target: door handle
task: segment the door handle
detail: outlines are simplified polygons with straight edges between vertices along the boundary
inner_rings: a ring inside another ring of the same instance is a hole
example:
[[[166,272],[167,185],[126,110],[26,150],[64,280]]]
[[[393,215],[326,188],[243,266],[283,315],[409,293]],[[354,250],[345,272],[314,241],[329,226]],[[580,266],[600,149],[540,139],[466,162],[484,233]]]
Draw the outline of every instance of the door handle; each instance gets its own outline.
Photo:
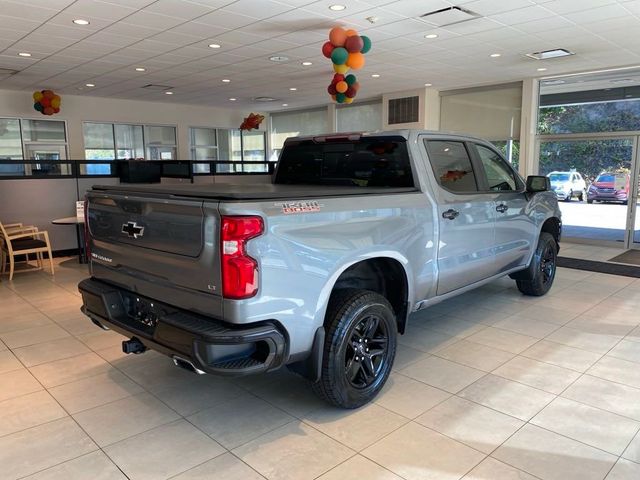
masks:
[[[450,209],[442,213],[442,217],[446,219],[453,220],[460,215],[458,211],[453,209]]]
[[[503,204],[496,206],[496,211],[500,213],[504,213],[508,211],[508,206],[504,204]]]

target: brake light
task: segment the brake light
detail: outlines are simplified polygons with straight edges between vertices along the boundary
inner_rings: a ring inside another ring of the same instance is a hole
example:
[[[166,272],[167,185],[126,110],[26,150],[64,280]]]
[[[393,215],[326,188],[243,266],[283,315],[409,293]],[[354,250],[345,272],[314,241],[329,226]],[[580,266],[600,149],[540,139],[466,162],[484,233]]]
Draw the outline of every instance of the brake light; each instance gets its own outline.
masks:
[[[85,196],[84,203],[84,223],[83,227],[84,233],[84,244],[85,256],[84,260],[88,263],[91,256],[90,245],[90,235],[88,213],[89,203],[87,195]]]
[[[224,298],[237,299],[242,299],[254,296],[258,289],[258,266],[257,261],[246,254],[246,245],[247,241],[260,235],[264,232],[264,223],[261,217],[255,216],[223,216],[221,228],[222,288]]]

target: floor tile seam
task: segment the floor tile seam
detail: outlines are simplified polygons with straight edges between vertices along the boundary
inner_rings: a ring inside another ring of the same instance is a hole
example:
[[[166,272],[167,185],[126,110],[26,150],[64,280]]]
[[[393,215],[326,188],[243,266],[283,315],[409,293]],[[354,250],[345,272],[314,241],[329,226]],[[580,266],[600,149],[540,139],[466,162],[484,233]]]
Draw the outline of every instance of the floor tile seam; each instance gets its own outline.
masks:
[[[552,363],[550,361],[532,357],[525,354],[526,351],[518,355],[525,358],[543,363],[552,366],[560,367],[575,373],[584,374],[584,371],[577,370],[573,368]],[[569,347],[562,344],[557,344],[557,342],[553,342],[560,346]],[[574,346],[569,348],[575,348]],[[595,353],[593,352],[587,352],[590,353]],[[588,367],[589,369],[592,365]]]
[[[266,478],[260,472],[255,469],[250,465],[241,459],[232,452],[223,447],[226,451],[214,457],[199,464],[189,468],[189,469],[171,476],[165,480],[172,480],[181,475],[195,469],[200,467],[209,462],[222,456],[227,454],[232,456],[253,471],[261,477]]]
[[[48,470],[65,464],[66,463],[73,461],[88,455],[93,454],[97,452],[102,451],[98,446],[96,449],[82,454],[73,458],[65,460],[65,461],[54,464],[42,469],[28,474],[20,477],[16,477],[16,480],[28,479],[30,476],[44,472]],[[126,478],[129,479],[129,477],[125,475]],[[120,470],[117,464],[116,467]]]
[[[441,350],[431,355],[456,364],[477,370],[486,374],[491,373],[496,369],[499,368],[513,359],[519,355],[508,352],[501,350],[497,350],[501,353],[509,353],[514,356],[509,359],[500,364],[500,365],[492,370],[483,370],[477,367],[465,364],[447,357],[444,357],[440,355]],[[492,347],[484,346],[488,348],[494,348]]]
[[[494,375],[502,379],[510,381],[526,387],[532,388],[544,393],[556,396],[560,396],[561,393],[551,392],[552,391],[542,389],[542,388],[530,385],[519,380],[515,380],[511,378],[506,377],[498,373],[495,373],[495,371],[502,367],[498,367],[493,371],[489,374]],[[562,392],[567,389],[565,387]],[[562,368],[561,366],[557,368]],[[578,373],[577,371],[573,373]],[[574,381],[572,384],[576,382]],[[545,362],[540,362],[543,363]],[[550,365],[553,366],[555,365]]]
[[[190,424],[185,418],[180,418],[170,422],[162,424],[152,428],[120,440],[111,444],[99,448],[103,453],[122,473],[127,479],[131,479],[118,464],[115,459],[110,456],[106,449],[124,441],[129,440],[134,437],[147,433],[157,428],[164,427],[173,423],[177,423],[183,420]],[[202,433],[208,438],[210,438],[223,449],[223,452],[213,456],[204,461],[199,464],[181,471],[170,477],[167,477],[167,479],[182,475],[190,470],[221,456],[231,452],[218,442],[211,438],[210,436],[198,429]]]
[[[442,335],[446,335],[452,338],[459,339],[455,343],[461,340],[466,340],[470,336],[477,333],[481,332],[489,328],[489,325],[481,324],[476,323],[456,317],[451,316],[450,318],[466,321],[475,325],[482,325],[482,328],[469,334],[465,336],[457,335],[452,335],[446,332],[437,330],[428,326],[417,326],[416,328],[433,333],[436,333]],[[434,351],[438,351],[442,349],[446,348],[451,345],[447,345]]]
[[[314,476],[314,480],[318,480],[323,476],[331,472],[352,459],[358,456],[360,456],[365,459],[376,465],[386,471],[404,480],[411,480],[406,477],[396,473],[370,458],[363,455],[359,452],[356,452],[354,455],[336,465],[329,470],[315,477]]]
[[[38,363],[28,366],[25,365],[25,368],[29,369],[42,366],[51,363],[58,361],[65,360],[78,357],[78,356],[85,355],[93,352],[90,350],[86,352],[75,353],[67,357],[58,358],[53,360],[45,361],[41,363]],[[13,355],[17,358],[19,358],[13,350],[12,351]],[[42,344],[38,344],[30,345],[29,347],[37,346]],[[67,337],[63,337],[60,339],[55,340],[61,340]],[[17,347],[20,348],[26,348],[24,347]],[[47,342],[42,342],[45,343]]]

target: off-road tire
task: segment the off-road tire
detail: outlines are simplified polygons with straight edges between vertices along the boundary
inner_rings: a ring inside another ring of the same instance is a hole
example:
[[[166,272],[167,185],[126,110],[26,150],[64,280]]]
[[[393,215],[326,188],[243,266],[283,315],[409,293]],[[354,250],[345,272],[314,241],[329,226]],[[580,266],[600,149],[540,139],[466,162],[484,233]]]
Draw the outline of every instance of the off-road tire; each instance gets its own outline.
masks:
[[[517,287],[524,295],[533,296],[541,296],[546,294],[550,289],[553,283],[555,277],[557,264],[557,254],[558,250],[556,241],[550,233],[545,232],[541,232],[537,247],[530,264],[528,268],[522,272],[518,272],[516,280]]]
[[[397,330],[397,321],[392,307],[386,298],[372,291],[355,289],[347,289],[334,292],[330,301],[326,316],[325,325],[326,333],[320,380],[313,384],[313,389],[317,395],[333,405],[348,409],[357,408],[371,401],[383,387],[391,371],[396,350]],[[366,376],[362,354],[373,355],[359,350],[357,339],[362,341],[368,338],[359,334],[365,331],[359,329],[364,325],[368,326],[372,318],[378,319],[379,333],[377,339],[370,337],[368,345],[377,345],[371,351],[378,351],[382,345],[381,340],[386,335],[386,344],[384,353],[368,358],[375,370],[379,367],[376,374],[371,377]],[[361,369],[355,376],[355,380],[349,375],[357,368]],[[362,365],[354,365],[355,358],[361,358]],[[356,380],[362,380],[362,386],[354,386]],[[372,378],[370,384],[366,383],[366,378]],[[378,355],[383,357],[378,365]]]

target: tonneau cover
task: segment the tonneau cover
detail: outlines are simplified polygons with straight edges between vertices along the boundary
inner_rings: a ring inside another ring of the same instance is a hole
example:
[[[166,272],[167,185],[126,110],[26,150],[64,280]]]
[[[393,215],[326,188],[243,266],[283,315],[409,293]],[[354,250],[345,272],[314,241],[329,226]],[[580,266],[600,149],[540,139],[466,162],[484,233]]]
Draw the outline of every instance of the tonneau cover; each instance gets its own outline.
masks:
[[[252,184],[213,184],[205,185],[191,184],[185,185],[155,184],[153,185],[93,185],[93,192],[112,192],[124,195],[131,194],[168,195],[176,197],[209,199],[234,201],[232,200],[291,199],[348,196],[365,195],[379,195],[418,192],[416,187],[402,188],[342,186],[294,185]]]

